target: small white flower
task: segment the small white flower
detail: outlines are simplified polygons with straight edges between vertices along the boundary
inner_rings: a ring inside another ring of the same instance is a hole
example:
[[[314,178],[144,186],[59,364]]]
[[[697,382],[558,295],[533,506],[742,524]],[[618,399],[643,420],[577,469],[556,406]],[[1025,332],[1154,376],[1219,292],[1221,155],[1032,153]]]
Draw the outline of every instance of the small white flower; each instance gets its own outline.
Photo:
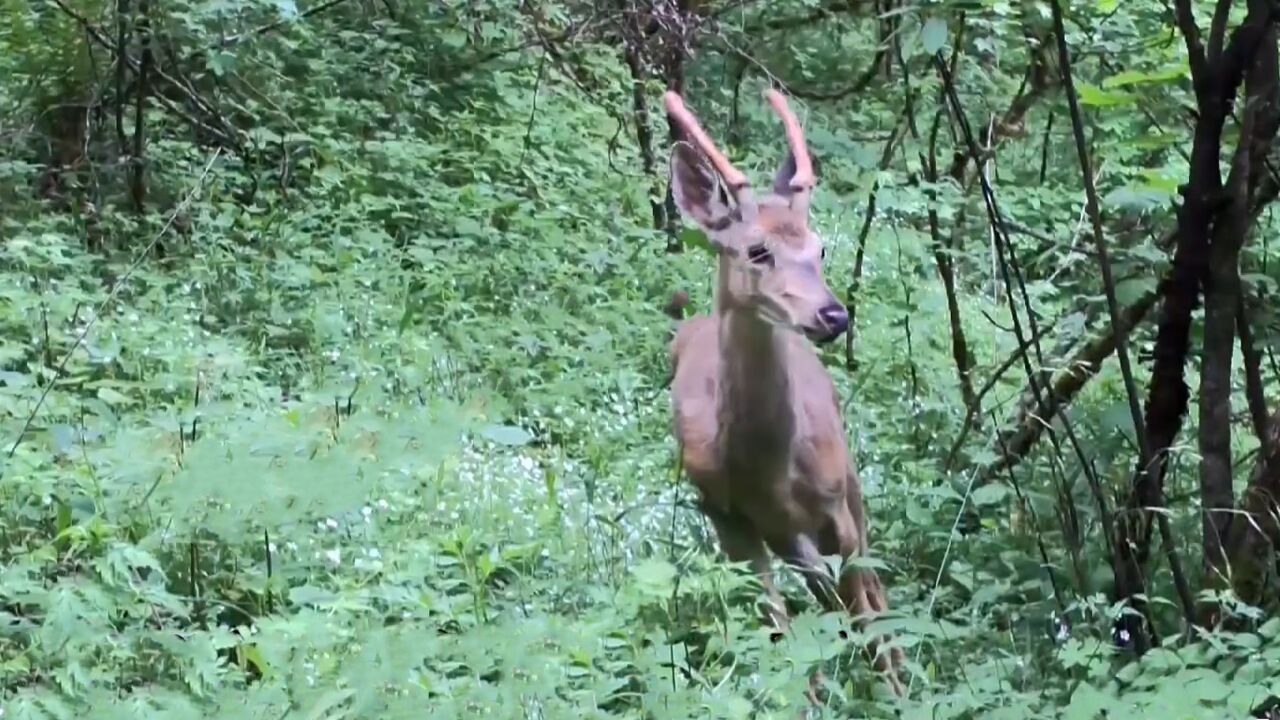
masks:
[[[362,507],[361,513],[367,520],[372,513],[372,508],[367,505]]]
[[[326,561],[328,564],[335,566],[339,565],[341,561],[341,549],[336,547],[329,550],[325,550],[323,554]]]
[[[338,527],[337,521],[333,518],[327,518],[325,521],[325,525],[327,528],[332,530]]]
[[[384,499],[379,499],[376,504],[379,510],[387,510],[389,506],[388,502]]]
[[[380,551],[376,548],[366,548],[366,554],[371,558],[375,558],[375,559],[380,557]]]

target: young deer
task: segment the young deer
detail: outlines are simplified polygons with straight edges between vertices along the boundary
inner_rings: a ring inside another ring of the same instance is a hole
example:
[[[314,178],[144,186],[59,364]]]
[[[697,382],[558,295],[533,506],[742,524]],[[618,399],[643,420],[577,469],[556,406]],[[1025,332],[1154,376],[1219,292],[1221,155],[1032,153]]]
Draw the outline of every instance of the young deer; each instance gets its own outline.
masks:
[[[867,553],[867,523],[860,482],[848,450],[834,385],[809,341],[830,343],[848,328],[848,312],[828,287],[821,273],[822,241],[808,226],[808,206],[815,179],[800,125],[781,94],[771,89],[765,97],[783,123],[789,151],[767,196],[755,198],[748,180],[716,147],[675,92],[664,94],[667,113],[693,143],[676,142],[671,155],[672,191],[682,215],[704,229],[719,257],[714,312],[680,321],[671,343],[673,424],[685,470],[699,491],[701,509],[713,524],[723,552],[733,561],[750,561],[769,595],[765,618],[781,632],[788,623],[782,599],[772,581],[766,547],[802,573],[809,588],[828,610],[842,609],[866,619],[888,607],[878,575],[870,568],[851,568],[836,585],[835,594],[822,556],[837,554],[844,558]],[[880,653],[874,641],[869,648],[894,692],[903,693],[897,674],[903,655],[897,646]]]

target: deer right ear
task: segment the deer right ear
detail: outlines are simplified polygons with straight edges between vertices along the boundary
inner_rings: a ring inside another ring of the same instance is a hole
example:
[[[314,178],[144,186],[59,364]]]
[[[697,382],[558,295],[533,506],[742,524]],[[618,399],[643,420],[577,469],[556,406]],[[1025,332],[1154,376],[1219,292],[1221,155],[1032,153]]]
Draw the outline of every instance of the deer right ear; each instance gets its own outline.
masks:
[[[727,195],[718,175],[701,152],[687,142],[675,142],[671,157],[671,178],[673,198],[683,217],[697,224],[710,234],[727,229],[734,221],[734,212],[728,203]]]

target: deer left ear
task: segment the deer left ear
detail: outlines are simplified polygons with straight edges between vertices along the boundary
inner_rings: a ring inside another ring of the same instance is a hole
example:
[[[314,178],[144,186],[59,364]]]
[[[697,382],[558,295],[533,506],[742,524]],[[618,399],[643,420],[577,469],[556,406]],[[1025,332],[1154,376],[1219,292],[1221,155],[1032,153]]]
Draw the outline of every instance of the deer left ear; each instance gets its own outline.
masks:
[[[708,234],[723,231],[733,224],[733,215],[717,174],[705,157],[694,147],[684,142],[676,142],[672,150],[671,161],[671,179],[673,196],[682,216],[703,228]]]

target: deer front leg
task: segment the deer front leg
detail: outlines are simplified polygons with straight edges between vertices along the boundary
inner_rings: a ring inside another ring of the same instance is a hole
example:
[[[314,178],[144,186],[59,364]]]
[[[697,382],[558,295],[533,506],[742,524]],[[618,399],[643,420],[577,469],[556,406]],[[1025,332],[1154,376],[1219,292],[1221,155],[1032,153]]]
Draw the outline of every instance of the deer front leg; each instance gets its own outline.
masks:
[[[709,507],[704,503],[702,509],[713,525],[722,551],[733,562],[749,561],[765,591],[767,601],[761,604],[762,619],[779,633],[785,632],[789,624],[784,602],[773,581],[771,563],[763,540],[746,518]]]
[[[877,574],[872,569],[850,568],[842,577],[840,583],[840,595],[849,613],[859,617],[863,628],[873,616],[887,610],[887,599]],[[883,674],[895,695],[901,696],[905,694],[905,689],[897,673],[905,660],[901,648],[891,644],[887,636],[879,636],[870,640],[866,649],[873,659],[874,667]]]
[[[839,594],[849,613],[863,617],[863,627],[873,617],[888,609],[887,597],[877,573],[872,568],[849,568],[841,578]],[[851,470],[847,479],[846,504],[848,512],[835,524],[840,541],[841,557],[865,556],[868,548],[866,515],[858,475]],[[887,636],[872,638],[866,650],[872,655],[875,668],[883,673],[893,692],[899,696],[905,695],[905,689],[897,674],[905,659],[901,648],[891,644]],[[887,645],[887,652],[881,652],[881,645]]]
[[[830,510],[827,524],[817,535],[817,545],[807,535],[798,535],[787,545],[773,546],[774,550],[803,572],[811,590],[828,610],[842,610],[858,618],[859,625],[865,628],[871,617],[887,608],[883,589],[873,569],[849,568],[834,587],[822,555],[838,555],[845,559],[863,554],[864,540],[857,522],[858,515],[850,513],[843,504]],[[903,661],[900,648],[889,645],[886,653],[880,653],[880,646],[888,644],[888,637],[872,638],[865,649],[877,670],[883,674],[891,690],[900,697],[905,693],[897,671]]]

